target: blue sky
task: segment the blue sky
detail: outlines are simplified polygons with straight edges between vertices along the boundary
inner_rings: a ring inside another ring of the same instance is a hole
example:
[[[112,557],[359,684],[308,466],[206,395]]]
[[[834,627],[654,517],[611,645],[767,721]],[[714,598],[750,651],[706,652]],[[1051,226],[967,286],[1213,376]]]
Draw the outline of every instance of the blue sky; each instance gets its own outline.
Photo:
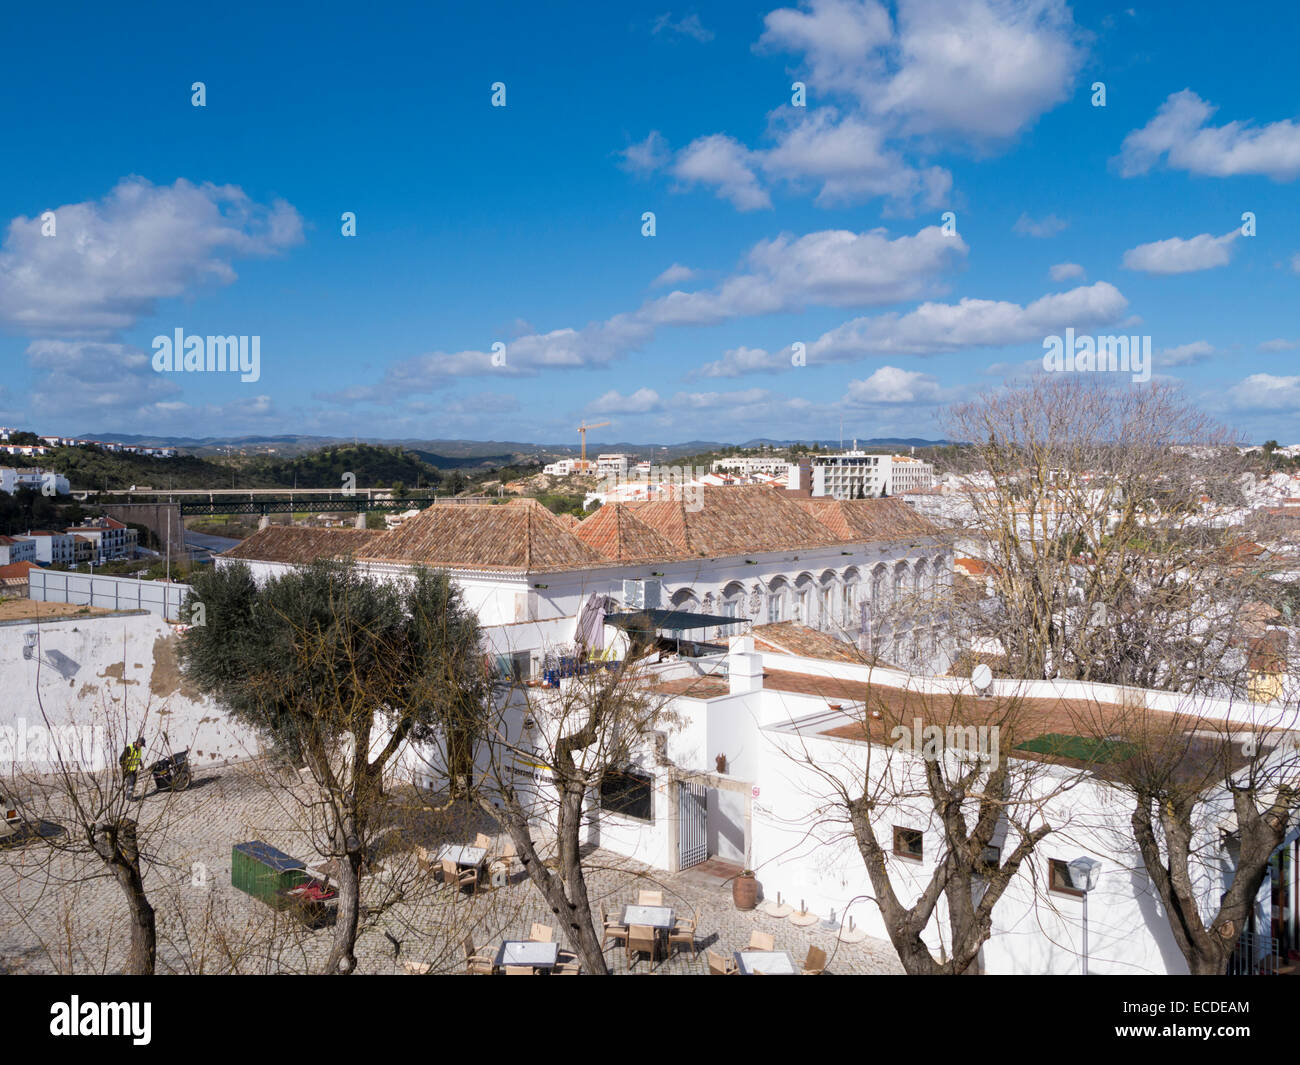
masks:
[[[1297,441],[1300,406],[1300,86],[1292,71],[1300,8],[1278,4],[1068,5],[1047,0],[840,0],[791,6],[393,5],[386,11],[327,4],[268,12],[262,5],[224,4],[218,14],[191,8],[75,6],[11,11],[0,78],[0,122],[7,134],[0,175],[0,423],[64,433],[203,435],[281,433],[574,442],[579,419],[612,421],[590,439],[649,442],[770,437],[940,436],[945,405],[1040,367],[1045,335],[1149,335],[1158,378],[1179,378],[1200,405],[1249,438]],[[260,336],[260,377],[154,370],[153,338],[185,334]],[[204,82],[207,106],[192,106],[192,83]],[[356,236],[341,234],[343,212],[356,213]],[[505,83],[505,107],[491,106],[494,82]],[[805,107],[792,106],[793,82],[805,84]],[[1256,235],[1242,235],[1242,213],[1254,212]],[[1093,83],[1105,83],[1106,106],[1093,106]],[[643,212],[655,213],[655,235],[643,236]]]

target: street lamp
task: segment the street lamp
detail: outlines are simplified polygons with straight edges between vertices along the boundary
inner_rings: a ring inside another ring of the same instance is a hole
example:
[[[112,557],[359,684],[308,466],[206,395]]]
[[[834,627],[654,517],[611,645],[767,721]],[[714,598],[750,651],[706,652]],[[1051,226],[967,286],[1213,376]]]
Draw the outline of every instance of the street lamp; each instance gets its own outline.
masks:
[[[1087,857],[1080,857],[1068,863],[1068,871],[1074,888],[1082,894],[1083,902],[1082,925],[1082,974],[1088,976],[1088,923],[1087,916],[1088,894],[1096,887],[1102,863]]]

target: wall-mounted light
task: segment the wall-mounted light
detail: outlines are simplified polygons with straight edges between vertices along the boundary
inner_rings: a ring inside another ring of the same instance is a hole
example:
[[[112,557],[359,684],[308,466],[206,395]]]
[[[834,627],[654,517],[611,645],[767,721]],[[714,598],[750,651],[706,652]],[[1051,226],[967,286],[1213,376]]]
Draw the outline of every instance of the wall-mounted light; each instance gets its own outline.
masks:
[[[756,565],[758,561],[750,559],[746,559],[745,562],[746,565]]]
[[[535,583],[532,587],[536,589],[549,589],[549,584]]]
[[[661,577],[664,575],[663,572],[652,571],[650,575],[652,577]]]

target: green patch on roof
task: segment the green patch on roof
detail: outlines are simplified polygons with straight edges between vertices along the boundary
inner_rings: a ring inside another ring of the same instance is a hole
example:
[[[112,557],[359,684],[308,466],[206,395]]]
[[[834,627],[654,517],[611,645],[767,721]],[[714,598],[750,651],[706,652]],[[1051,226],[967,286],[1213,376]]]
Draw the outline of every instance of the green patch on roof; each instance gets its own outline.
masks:
[[[1041,735],[1017,746],[1015,750],[1023,750],[1059,758],[1065,758],[1092,763],[1106,763],[1126,760],[1136,753],[1136,745],[1124,741],[1051,733]]]

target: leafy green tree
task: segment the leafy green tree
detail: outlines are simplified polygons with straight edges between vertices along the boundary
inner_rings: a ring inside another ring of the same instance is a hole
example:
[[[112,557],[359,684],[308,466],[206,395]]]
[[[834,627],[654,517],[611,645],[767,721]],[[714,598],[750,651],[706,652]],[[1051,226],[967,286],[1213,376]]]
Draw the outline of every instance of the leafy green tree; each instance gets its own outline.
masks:
[[[419,570],[409,584],[378,582],[349,563],[322,560],[259,585],[243,564],[211,569],[194,576],[192,598],[205,604],[205,624],[189,629],[180,649],[183,669],[198,687],[226,705],[231,716],[255,729],[295,764],[307,766],[320,797],[325,826],[317,847],[339,867],[339,913],[326,972],[351,973],[356,967],[355,943],[359,932],[361,883],[382,810],[384,772],[408,741],[444,749],[452,785],[468,776],[487,691],[478,621],[445,573]]]

